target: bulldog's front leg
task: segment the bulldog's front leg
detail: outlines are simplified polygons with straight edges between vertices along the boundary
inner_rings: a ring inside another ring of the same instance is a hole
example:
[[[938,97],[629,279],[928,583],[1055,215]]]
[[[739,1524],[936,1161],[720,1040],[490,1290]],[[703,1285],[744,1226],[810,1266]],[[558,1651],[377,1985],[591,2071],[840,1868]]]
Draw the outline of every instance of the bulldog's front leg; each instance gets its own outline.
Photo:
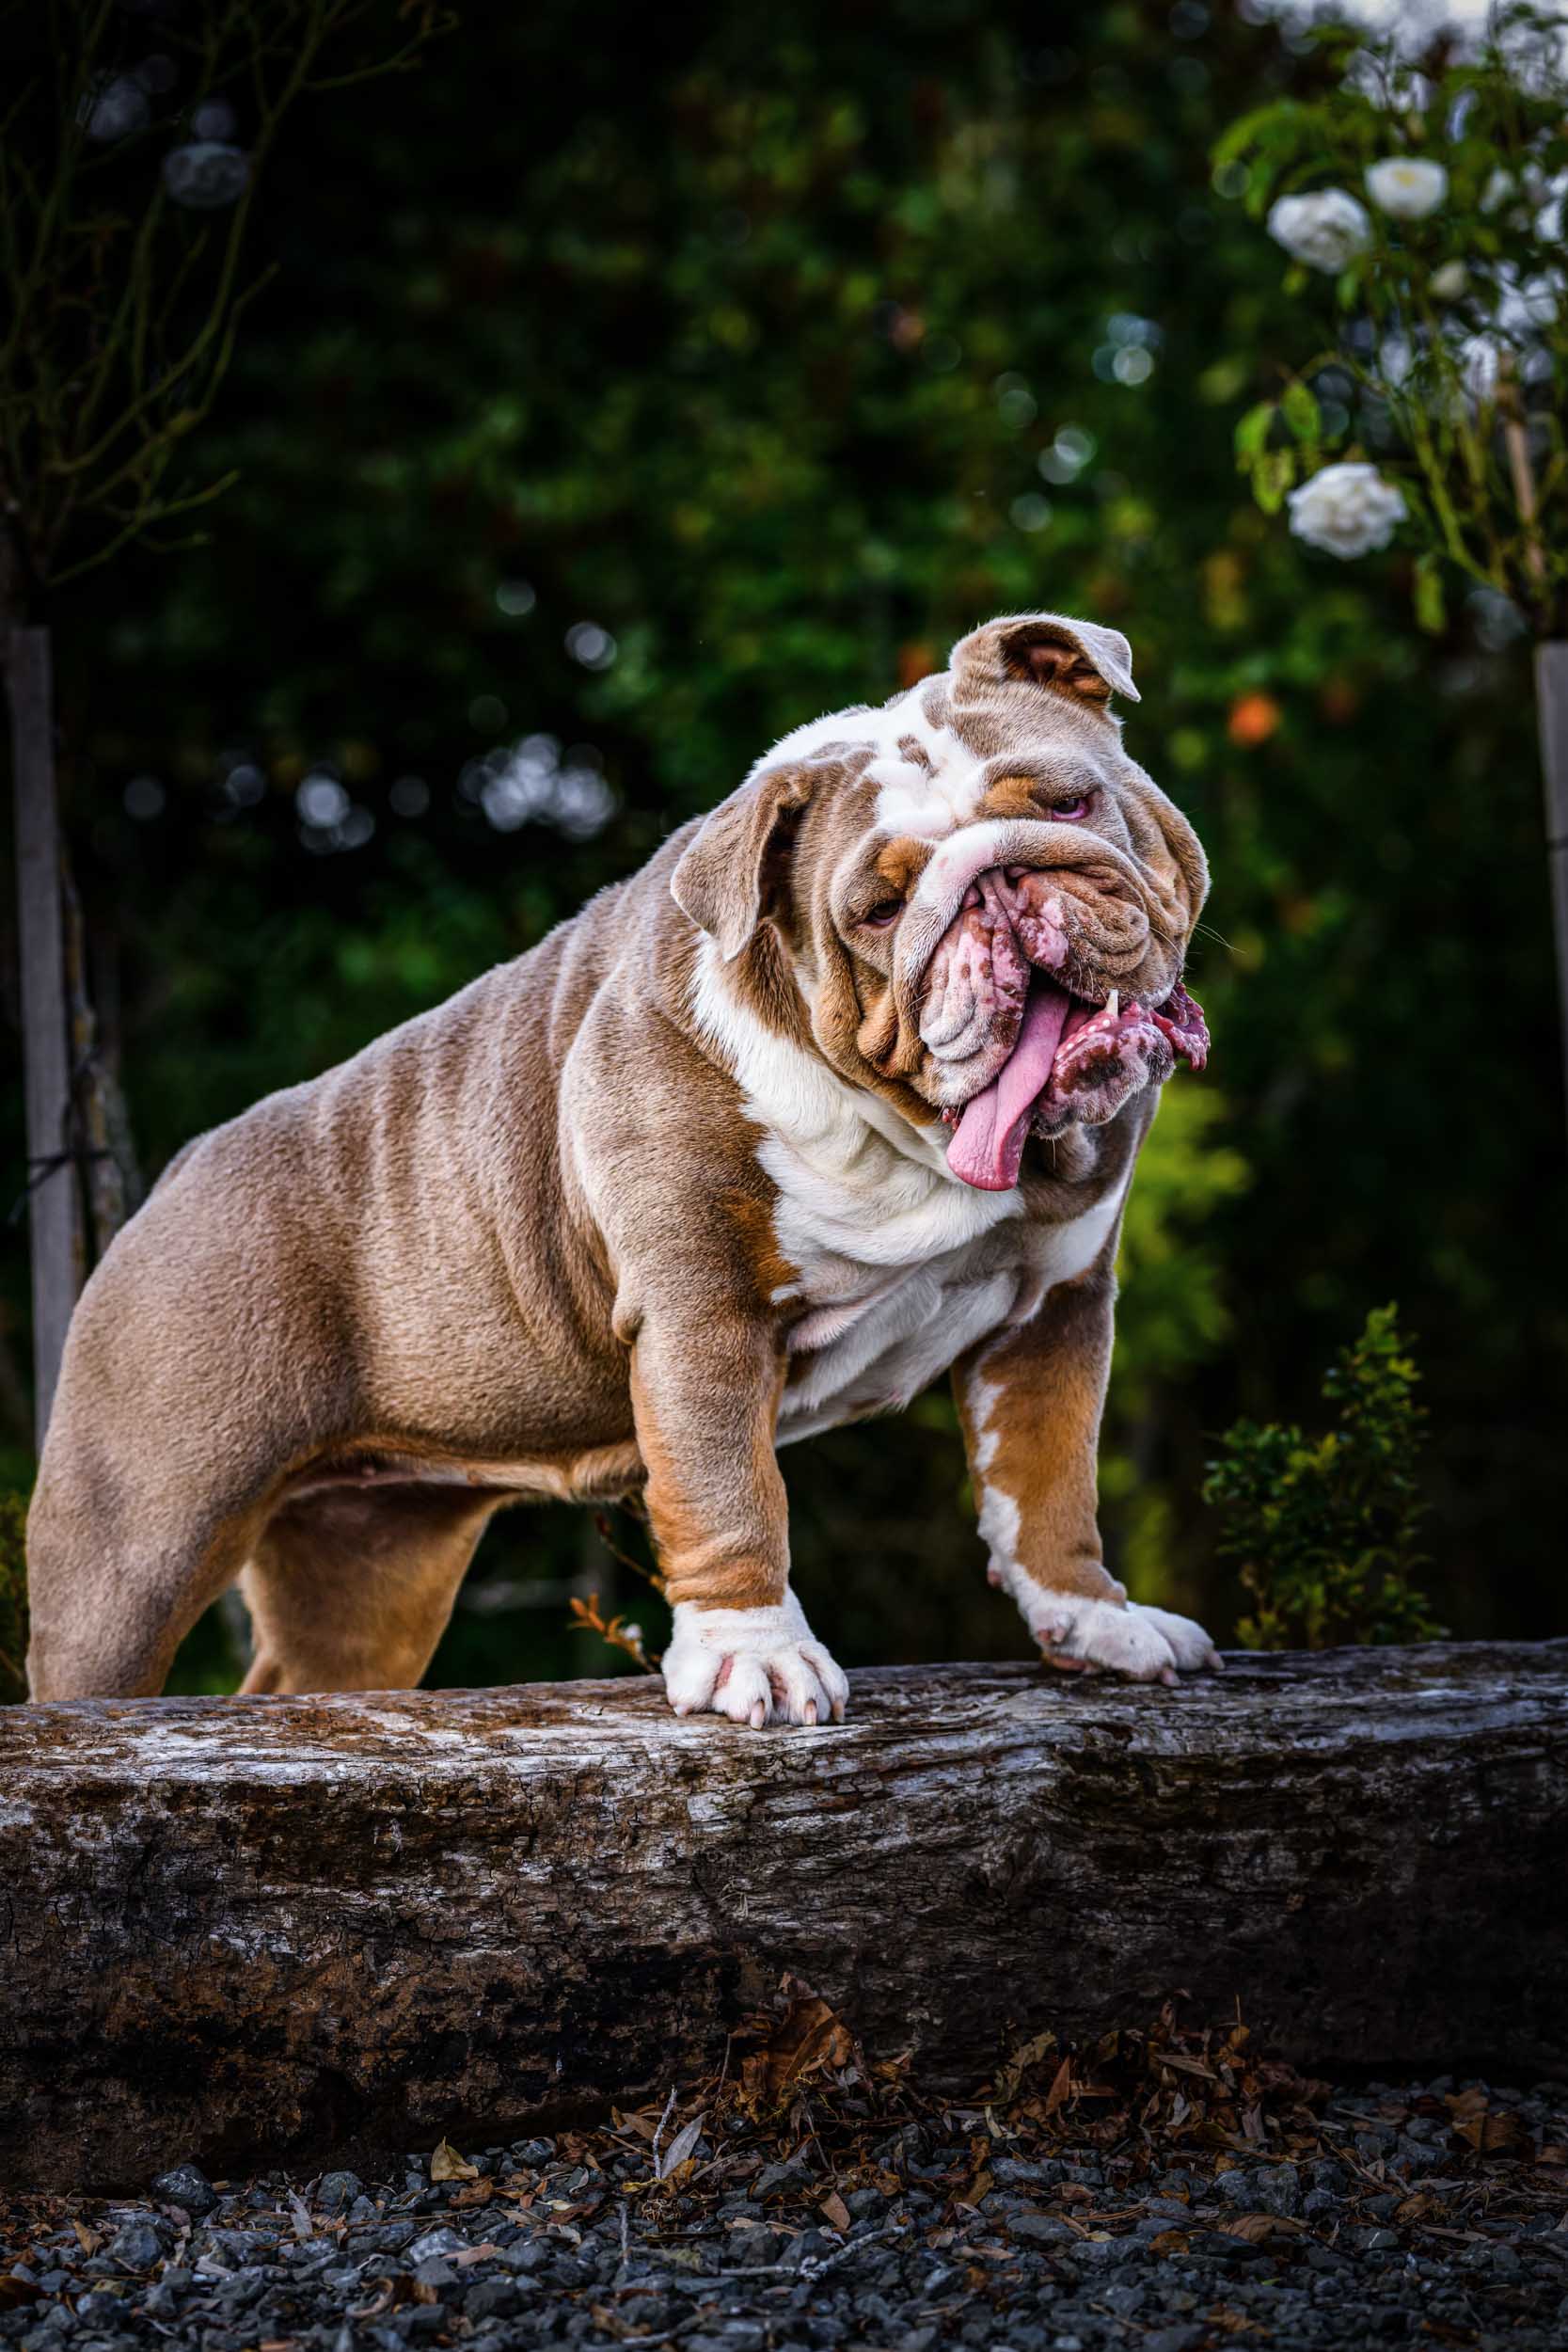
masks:
[[[1010,1592],[1048,1663],[1071,1671],[1111,1670],[1140,1681],[1175,1682],[1177,1672],[1221,1665],[1209,1637],[1195,1621],[1132,1602],[1102,1565],[1097,1519],[1097,1456],[1100,1423],[1111,1357],[1114,1285],[1108,1258],[1081,1282],[1052,1291],[1029,1322],[983,1343],[954,1368],[981,1534],[990,1547],[990,1580]]]
[[[809,1725],[842,1720],[848,1693],[846,1677],[812,1631],[788,1584],[787,1503],[773,1445],[783,1371],[771,1335],[721,1313],[697,1318],[682,1313],[644,1321],[633,1346],[632,1389],[637,1435],[647,1473],[645,1496],[654,1541],[673,1612],[673,1633],[662,1662],[667,1693],[677,1715],[709,1710],[757,1729],[772,1720]]]

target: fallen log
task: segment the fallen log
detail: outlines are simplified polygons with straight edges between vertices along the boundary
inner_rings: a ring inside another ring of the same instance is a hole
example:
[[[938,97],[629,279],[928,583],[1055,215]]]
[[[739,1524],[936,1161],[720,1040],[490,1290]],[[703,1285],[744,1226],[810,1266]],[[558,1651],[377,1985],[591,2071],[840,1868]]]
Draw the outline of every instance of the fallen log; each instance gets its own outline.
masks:
[[[1286,2054],[1319,2066],[1568,2068],[1568,1642],[1235,1658],[1226,1677],[1168,1692],[1067,1679],[1026,1665],[863,1672],[843,1728],[761,1735],[668,1714],[657,1685],[621,1680],[465,1692],[75,1703],[0,1709],[0,2179],[17,2185],[128,2187],[185,2154],[214,2169],[407,2150],[446,2132],[479,2143],[694,2078],[721,2060],[731,2028],[790,1969],[821,1992],[877,2055],[911,2050],[926,2080],[972,2090],[1008,2042],[1050,2025],[1071,2037],[1144,2020],[1179,1990],[1201,2016],[1244,2015]]]

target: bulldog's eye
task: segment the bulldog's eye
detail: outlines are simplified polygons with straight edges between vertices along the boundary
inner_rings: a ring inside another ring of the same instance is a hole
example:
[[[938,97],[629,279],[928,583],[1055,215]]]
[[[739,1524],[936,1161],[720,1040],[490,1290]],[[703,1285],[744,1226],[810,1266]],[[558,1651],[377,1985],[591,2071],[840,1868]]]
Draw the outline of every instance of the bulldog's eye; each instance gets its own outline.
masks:
[[[878,902],[869,909],[862,918],[863,924],[868,928],[882,929],[888,928],[896,921],[903,910],[903,901],[895,898]]]
[[[1053,820],[1071,822],[1082,820],[1090,813],[1091,796],[1082,795],[1073,800],[1054,805],[1050,812]]]

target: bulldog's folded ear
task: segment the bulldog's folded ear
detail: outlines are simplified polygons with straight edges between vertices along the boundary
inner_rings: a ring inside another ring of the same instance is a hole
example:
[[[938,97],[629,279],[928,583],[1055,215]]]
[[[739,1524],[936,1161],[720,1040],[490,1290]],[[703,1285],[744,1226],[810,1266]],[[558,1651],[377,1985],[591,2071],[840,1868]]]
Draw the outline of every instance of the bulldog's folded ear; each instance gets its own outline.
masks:
[[[782,883],[787,819],[808,803],[821,771],[808,761],[796,761],[760,770],[708,816],[678,861],[671,880],[671,892],[679,908],[714,940],[726,962],[739,954],[752,937]]]
[[[1131,647],[1126,638],[1115,629],[1060,615],[1047,613],[1006,617],[984,625],[955,644],[949,661],[960,700],[965,687],[1021,680],[1065,691],[1085,701],[1107,704],[1113,690],[1134,702],[1140,698],[1132,678]]]

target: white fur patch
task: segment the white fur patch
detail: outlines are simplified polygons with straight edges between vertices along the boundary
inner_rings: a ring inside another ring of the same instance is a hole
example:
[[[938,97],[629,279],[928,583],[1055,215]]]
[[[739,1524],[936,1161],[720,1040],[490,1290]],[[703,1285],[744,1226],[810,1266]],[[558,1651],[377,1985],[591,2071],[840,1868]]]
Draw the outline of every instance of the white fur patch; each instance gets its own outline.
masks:
[[[985,1192],[956,1180],[945,1160],[946,1130],[915,1130],[876,1094],[850,1085],[814,1056],[768,1029],[731,993],[721,958],[705,939],[698,950],[691,1004],[704,1037],[737,1077],[747,1116],[761,1128],[757,1159],[775,1185],[774,1240],[800,1278],[773,1295],[803,1297],[810,1309],[792,1333],[792,1375],[780,1414],[779,1441],[789,1442],[865,1414],[902,1406],[970,1348],[1008,1322],[1022,1300],[1085,1272],[1114,1227],[1121,1195],[1114,1190],[1075,1219],[1045,1234],[1022,1223],[1021,1194]],[[997,1228],[1017,1224],[1016,1246],[999,1247]]]
[[[1000,1571],[993,1551],[992,1581],[1010,1592],[1032,1636],[1044,1652],[1135,1680],[1174,1682],[1179,1672],[1223,1669],[1223,1662],[1206,1631],[1196,1622],[1157,1608],[1051,1591],[1035,1582],[1013,1561]]]
[[[842,1720],[848,1693],[846,1677],[823,1645],[815,1639],[797,1599],[788,1592],[780,1605],[749,1609],[704,1609],[689,1601],[673,1607],[673,1635],[661,1663],[667,1693],[675,1713],[714,1712],[758,1729],[771,1720],[809,1725]]]
[[[945,690],[948,679],[927,680],[888,706],[842,710],[804,723],[783,738],[753,766],[752,774],[787,761],[813,756],[837,741],[869,749],[872,755],[864,774],[879,789],[874,823],[890,834],[937,841],[970,820],[983,794],[986,762],[965,747],[952,728],[927,718],[924,697],[932,689]]]
[[[1221,1662],[1202,1627],[1157,1609],[1047,1592],[1018,1575],[1009,1585],[1033,1637],[1046,1652],[1140,1681],[1175,1682],[1178,1671],[1194,1671]]]

